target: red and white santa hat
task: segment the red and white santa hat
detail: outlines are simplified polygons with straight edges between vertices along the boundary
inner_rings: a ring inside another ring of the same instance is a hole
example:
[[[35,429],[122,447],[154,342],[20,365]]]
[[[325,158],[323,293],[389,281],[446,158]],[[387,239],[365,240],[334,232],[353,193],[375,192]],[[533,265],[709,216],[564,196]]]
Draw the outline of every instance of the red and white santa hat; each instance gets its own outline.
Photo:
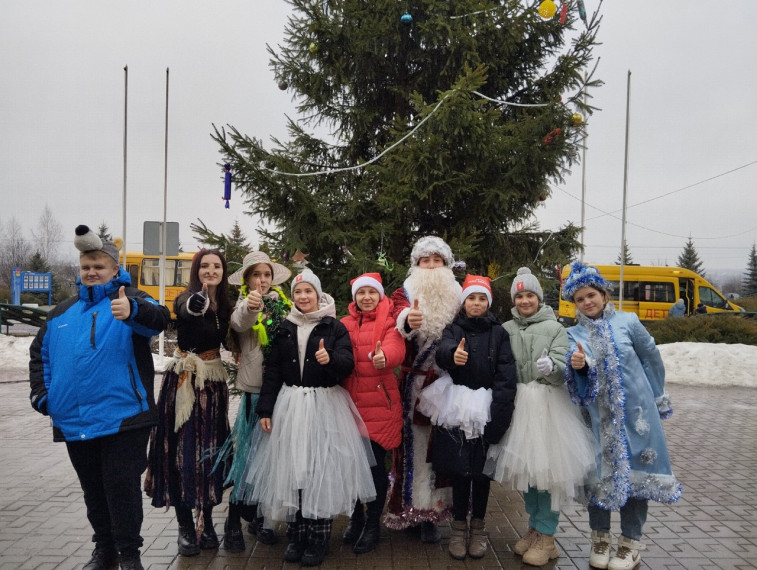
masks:
[[[380,273],[365,273],[351,281],[352,290],[352,298],[355,299],[355,295],[358,289],[365,286],[369,286],[375,289],[379,292],[380,300],[385,296]]]
[[[461,303],[472,293],[484,293],[488,300],[490,307],[492,303],[492,298],[491,281],[489,277],[485,276],[467,274],[462,286]]]

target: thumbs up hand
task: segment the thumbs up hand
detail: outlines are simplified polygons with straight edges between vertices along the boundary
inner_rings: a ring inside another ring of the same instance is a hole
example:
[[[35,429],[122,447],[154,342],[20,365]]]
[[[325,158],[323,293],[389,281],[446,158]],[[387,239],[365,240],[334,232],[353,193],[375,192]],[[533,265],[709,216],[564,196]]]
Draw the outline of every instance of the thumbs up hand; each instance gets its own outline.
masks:
[[[131,304],[129,299],[125,294],[125,287],[121,286],[119,290],[119,294],[118,298],[111,301],[111,310],[115,319],[120,320],[126,320],[130,316],[131,310]]]
[[[255,287],[251,289],[247,297],[247,305],[250,310],[255,311],[259,311],[263,308],[262,293],[262,287],[259,279],[257,279]]]
[[[187,308],[190,314],[197,316],[204,314],[209,306],[210,301],[207,295],[207,283],[204,283],[202,290],[191,295],[187,303]]]
[[[460,342],[455,351],[453,356],[453,360],[456,365],[461,366],[465,365],[468,359],[468,353],[465,349],[465,337]]]
[[[544,348],[539,359],[536,360],[536,366],[539,372],[543,375],[547,375],[552,372],[554,367],[553,363],[551,359],[548,355],[548,349]]]
[[[328,364],[330,361],[330,357],[327,351],[324,346],[324,340],[322,337],[319,342],[319,347],[315,354],[315,358],[319,364],[324,365]]]
[[[581,343],[577,341],[577,349],[571,356],[571,367],[576,370],[582,369],[586,364],[586,356]]]
[[[412,308],[409,312],[407,316],[407,323],[410,329],[414,330],[418,329],[422,326],[423,322],[423,315],[419,308],[419,303],[418,299],[415,299]]]
[[[381,348],[381,342],[377,341],[375,349],[373,355],[373,364],[376,369],[383,369],[386,365],[386,360],[385,355]]]

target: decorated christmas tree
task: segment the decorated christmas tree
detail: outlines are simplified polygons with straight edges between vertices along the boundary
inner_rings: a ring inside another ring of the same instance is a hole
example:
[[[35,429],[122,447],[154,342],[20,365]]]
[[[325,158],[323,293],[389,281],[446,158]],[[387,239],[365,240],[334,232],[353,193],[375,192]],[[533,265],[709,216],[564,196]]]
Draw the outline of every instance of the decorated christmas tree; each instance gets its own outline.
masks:
[[[343,302],[349,298],[349,279],[365,271],[382,271],[387,289],[401,285],[413,242],[422,235],[435,234],[449,241],[456,257],[467,262],[467,271],[502,278],[494,285],[507,286],[519,265],[529,265],[535,274],[555,278],[555,264],[565,263],[578,248],[578,228],[570,223],[556,232],[538,232],[537,207],[551,195],[550,184],[557,183],[576,163],[590,106],[584,104],[584,89],[597,86],[592,53],[599,25],[598,4],[587,18],[581,2],[570,1],[561,5],[510,0],[294,0],[281,46],[269,46],[274,81],[296,100],[300,119],[288,121],[289,140],[266,143],[231,126],[216,127],[214,137],[220,145],[223,163],[231,163],[236,187],[242,191],[248,212],[262,219],[260,234],[281,259],[299,249],[308,253],[309,266],[321,276],[324,288]]]

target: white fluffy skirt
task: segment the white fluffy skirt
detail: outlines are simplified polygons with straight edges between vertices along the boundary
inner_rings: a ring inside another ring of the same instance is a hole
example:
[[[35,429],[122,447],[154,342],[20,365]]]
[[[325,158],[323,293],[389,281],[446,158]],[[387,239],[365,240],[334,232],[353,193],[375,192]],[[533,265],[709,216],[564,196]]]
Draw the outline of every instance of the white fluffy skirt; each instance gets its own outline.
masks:
[[[447,428],[457,427],[465,433],[467,440],[481,436],[486,425],[490,420],[492,396],[490,389],[481,388],[474,390],[462,385],[455,385],[450,377],[446,373],[421,391],[417,408],[421,413],[430,418],[431,424]]]
[[[357,499],[364,503],[374,501],[376,494],[370,468],[375,462],[366,428],[348,392],[340,386],[325,388],[312,388],[284,385],[279,393],[272,417],[272,432],[253,442],[257,449],[251,449],[251,461],[244,472],[244,485],[252,489],[252,496],[245,502],[258,503],[258,513],[268,520],[293,520],[298,509],[302,508],[302,517],[310,519],[329,519],[341,514],[351,515]]]
[[[572,404],[566,386],[550,386],[534,382],[518,385],[512,422],[503,440],[498,444],[490,446],[484,472],[500,482],[522,492],[531,487],[551,492],[552,511],[559,511],[561,506],[576,502],[583,502],[583,487],[588,475],[595,472],[594,438],[591,431],[584,423],[579,408]]]

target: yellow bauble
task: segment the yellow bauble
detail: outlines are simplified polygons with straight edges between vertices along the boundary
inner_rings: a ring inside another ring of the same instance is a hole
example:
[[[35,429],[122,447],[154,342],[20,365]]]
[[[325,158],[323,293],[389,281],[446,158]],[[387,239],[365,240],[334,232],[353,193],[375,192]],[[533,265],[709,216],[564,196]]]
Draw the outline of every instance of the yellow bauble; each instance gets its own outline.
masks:
[[[538,11],[541,17],[545,19],[550,19],[555,16],[557,11],[557,7],[554,1],[550,0],[544,0],[539,6]]]
[[[582,115],[578,113],[574,113],[571,117],[571,121],[574,126],[578,126],[582,124],[583,123],[583,119]]]
[[[317,53],[316,52],[318,48],[317,45],[313,42],[311,42],[309,46],[309,50],[311,54]]]

